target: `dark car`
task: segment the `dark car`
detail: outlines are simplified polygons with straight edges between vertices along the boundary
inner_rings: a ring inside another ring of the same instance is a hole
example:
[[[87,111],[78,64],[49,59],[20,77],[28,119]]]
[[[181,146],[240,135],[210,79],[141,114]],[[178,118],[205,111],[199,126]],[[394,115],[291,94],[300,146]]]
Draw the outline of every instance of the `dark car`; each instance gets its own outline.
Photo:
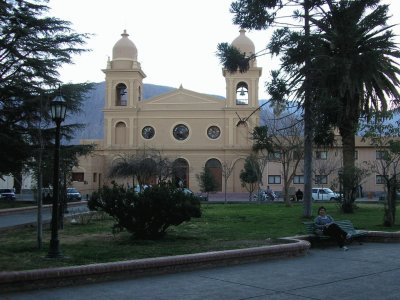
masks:
[[[0,189],[0,199],[3,200],[12,200],[12,201],[16,200],[16,197],[14,192],[13,189]]]
[[[81,201],[82,199],[82,197],[79,191],[74,188],[67,188],[67,201]]]

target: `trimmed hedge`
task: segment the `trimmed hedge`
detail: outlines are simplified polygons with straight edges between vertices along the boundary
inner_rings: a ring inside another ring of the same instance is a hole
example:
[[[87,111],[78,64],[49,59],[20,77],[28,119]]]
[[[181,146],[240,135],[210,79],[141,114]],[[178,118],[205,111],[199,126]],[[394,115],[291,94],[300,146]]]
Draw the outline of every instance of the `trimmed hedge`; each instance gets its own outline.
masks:
[[[132,234],[134,238],[141,239],[159,239],[165,236],[167,228],[172,225],[178,225],[193,218],[197,218],[201,217],[201,208],[199,199],[193,195],[186,194],[169,184],[156,185],[145,189],[143,192],[137,193],[132,189],[126,189],[122,186],[114,183],[112,187],[104,187],[97,192],[93,194],[88,203],[89,210],[103,211],[113,217],[116,222],[113,227],[114,233],[126,230]]]

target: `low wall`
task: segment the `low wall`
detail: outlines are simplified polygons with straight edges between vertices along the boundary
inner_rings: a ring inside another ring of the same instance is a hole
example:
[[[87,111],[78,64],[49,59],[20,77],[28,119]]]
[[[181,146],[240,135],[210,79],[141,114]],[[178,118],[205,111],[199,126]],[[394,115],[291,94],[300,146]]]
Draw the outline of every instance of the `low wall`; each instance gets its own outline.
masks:
[[[65,286],[79,284],[89,283],[126,278],[132,278],[157,274],[162,274],[201,268],[206,268],[225,265],[230,265],[284,257],[291,257],[305,255],[310,247],[310,242],[303,240],[288,240],[289,243],[251,248],[209,252],[193,254],[163,257],[133,260],[127,261],[57,268],[9,272],[0,272],[0,292],[5,292]]]

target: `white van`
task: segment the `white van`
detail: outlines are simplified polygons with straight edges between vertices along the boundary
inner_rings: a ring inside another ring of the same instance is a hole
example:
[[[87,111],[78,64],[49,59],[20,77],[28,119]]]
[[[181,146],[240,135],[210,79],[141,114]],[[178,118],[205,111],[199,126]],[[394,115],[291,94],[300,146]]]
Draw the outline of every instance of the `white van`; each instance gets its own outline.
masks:
[[[333,201],[338,199],[339,195],[328,188],[312,188],[312,200],[329,201]]]

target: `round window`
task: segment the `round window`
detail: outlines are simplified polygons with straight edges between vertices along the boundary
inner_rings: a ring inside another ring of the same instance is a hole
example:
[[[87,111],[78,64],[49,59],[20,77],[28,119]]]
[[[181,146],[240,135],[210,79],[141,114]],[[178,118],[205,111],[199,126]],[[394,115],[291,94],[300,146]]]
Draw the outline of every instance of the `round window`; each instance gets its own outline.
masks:
[[[155,131],[153,127],[151,126],[144,126],[142,130],[142,134],[143,138],[148,139],[150,139],[154,137],[155,133]]]
[[[178,124],[180,125],[176,125],[173,130],[173,136],[178,140],[184,140],[188,137],[189,133],[189,130],[187,126],[182,124]]]
[[[210,126],[207,130],[207,134],[209,138],[213,139],[217,139],[220,135],[220,128],[217,126]]]

